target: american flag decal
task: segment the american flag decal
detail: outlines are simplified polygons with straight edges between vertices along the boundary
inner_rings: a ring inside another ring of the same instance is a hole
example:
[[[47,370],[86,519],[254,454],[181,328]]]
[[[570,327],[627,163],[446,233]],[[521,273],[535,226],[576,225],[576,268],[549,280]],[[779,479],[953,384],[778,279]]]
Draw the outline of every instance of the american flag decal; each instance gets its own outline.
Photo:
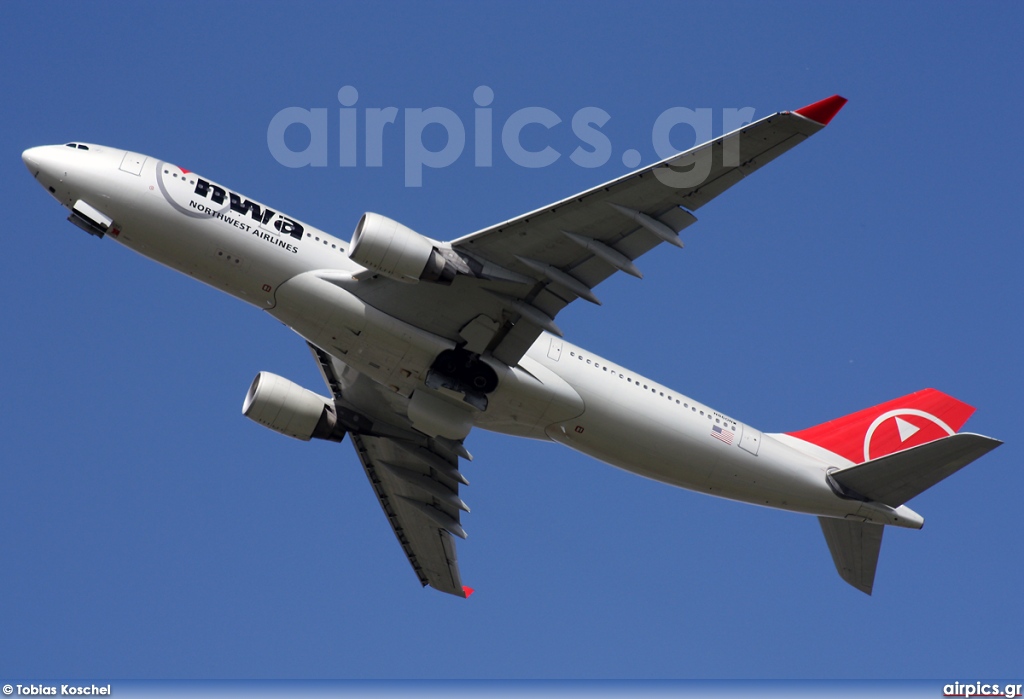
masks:
[[[726,430],[719,426],[716,425],[712,427],[711,436],[727,444],[731,445],[733,441],[733,435],[731,431]]]

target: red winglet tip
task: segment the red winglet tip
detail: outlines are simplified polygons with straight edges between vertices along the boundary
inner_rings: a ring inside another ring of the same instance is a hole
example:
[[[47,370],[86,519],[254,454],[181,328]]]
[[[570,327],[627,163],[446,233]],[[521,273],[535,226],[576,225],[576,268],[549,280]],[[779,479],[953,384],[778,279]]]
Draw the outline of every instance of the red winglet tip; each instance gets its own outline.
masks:
[[[474,588],[466,587],[468,586],[464,586],[462,587],[464,594],[465,598],[469,598],[475,591]]]
[[[848,100],[838,95],[837,94],[804,107],[794,112],[823,125],[827,125],[842,108],[846,104]]]

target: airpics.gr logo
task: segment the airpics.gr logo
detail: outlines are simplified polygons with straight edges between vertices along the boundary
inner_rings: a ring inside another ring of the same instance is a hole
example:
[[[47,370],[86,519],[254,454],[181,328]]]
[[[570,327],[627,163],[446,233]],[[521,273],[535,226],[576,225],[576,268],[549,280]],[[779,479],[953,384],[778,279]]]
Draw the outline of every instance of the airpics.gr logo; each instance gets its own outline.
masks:
[[[425,168],[435,170],[453,165],[470,149],[474,167],[489,168],[503,155],[512,164],[527,168],[546,168],[565,156],[578,167],[601,168],[618,153],[626,169],[637,169],[649,147],[640,142],[624,149],[613,144],[610,135],[602,130],[612,118],[611,113],[597,106],[581,106],[570,117],[538,105],[519,108],[496,100],[493,88],[482,84],[472,92],[472,104],[465,102],[456,109],[440,106],[425,107],[357,106],[360,92],[352,85],[344,85],[338,92],[337,126],[332,128],[333,110],[326,107],[306,108],[292,105],[276,112],[267,127],[267,147],[276,161],[287,168],[328,166],[330,152],[336,152],[338,167],[383,167],[385,150],[402,152],[405,187],[422,187]],[[649,145],[660,161],[713,138],[714,109],[694,109],[678,106],[664,109],[652,122]],[[679,188],[699,186],[711,172],[711,150],[707,148],[677,170],[659,169],[654,174],[664,185]],[[729,133],[754,121],[754,107],[721,109],[722,133]],[[740,165],[738,138],[727,142],[722,156],[727,165]],[[685,142],[689,131],[695,136],[690,144]],[[337,133],[337,146],[328,146]],[[286,138],[289,131],[298,138]]]
[[[967,683],[956,682],[944,685],[942,697],[1003,697],[1010,699],[1022,696],[1022,684],[992,682],[986,683],[979,682]]]

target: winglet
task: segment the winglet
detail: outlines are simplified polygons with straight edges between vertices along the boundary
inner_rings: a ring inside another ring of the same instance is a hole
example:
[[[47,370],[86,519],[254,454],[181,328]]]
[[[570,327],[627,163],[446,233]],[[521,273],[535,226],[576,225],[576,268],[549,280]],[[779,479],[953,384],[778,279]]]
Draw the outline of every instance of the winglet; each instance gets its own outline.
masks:
[[[474,588],[471,588],[467,586],[463,586],[462,588],[464,593],[464,597],[468,599],[474,592]]]
[[[795,113],[805,117],[822,125],[827,125],[840,110],[841,110],[848,100],[838,95],[834,95],[830,97],[804,107],[795,111]]]

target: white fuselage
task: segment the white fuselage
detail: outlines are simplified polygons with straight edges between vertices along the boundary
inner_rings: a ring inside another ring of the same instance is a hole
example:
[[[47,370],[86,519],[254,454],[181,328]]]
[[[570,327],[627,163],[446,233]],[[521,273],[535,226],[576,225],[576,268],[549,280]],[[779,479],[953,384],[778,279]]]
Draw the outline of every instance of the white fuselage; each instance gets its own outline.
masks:
[[[360,286],[373,281],[351,276],[366,271],[347,256],[348,242],[291,218],[169,163],[116,149],[84,144],[77,146],[46,146],[26,151],[23,157],[38,181],[68,209],[81,199],[115,222],[108,236],[137,252],[267,311],[309,341],[404,400],[423,384],[424,373],[437,353],[453,346],[451,342],[387,315],[360,299]],[[785,435],[767,435],[693,400],[559,338],[542,333],[517,366],[511,369],[492,362],[501,379],[485,410],[474,414],[473,424],[482,429],[557,442],[615,466],[666,483],[735,500],[805,513],[919,527],[922,519],[904,506],[896,509],[837,497],[826,481],[827,469],[851,465],[840,458],[799,448]]]

